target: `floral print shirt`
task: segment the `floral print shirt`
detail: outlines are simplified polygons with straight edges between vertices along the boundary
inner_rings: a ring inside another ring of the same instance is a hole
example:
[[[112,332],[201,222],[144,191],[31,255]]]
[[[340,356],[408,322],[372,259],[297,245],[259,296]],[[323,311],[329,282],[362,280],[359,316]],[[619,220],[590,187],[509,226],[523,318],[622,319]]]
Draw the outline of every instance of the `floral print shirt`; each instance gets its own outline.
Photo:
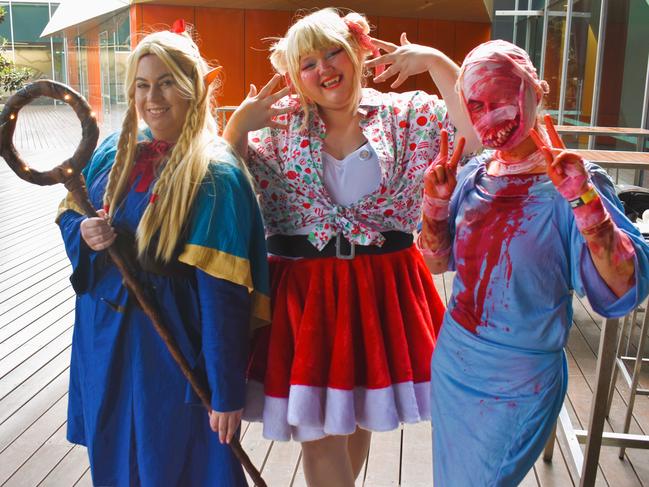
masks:
[[[332,201],[323,184],[323,168],[322,147],[326,132],[325,125],[315,109],[311,110],[308,122],[303,129],[304,111],[300,109],[277,118],[278,122],[287,123],[288,129],[266,128],[249,133],[248,167],[255,181],[265,222],[267,236],[278,234],[291,235],[301,234],[300,229],[311,228],[308,239],[319,251],[340,232],[350,242],[360,245],[382,245],[384,241],[381,232],[394,230],[412,233],[420,220],[424,172],[438,154],[442,127],[449,131],[449,145],[451,150],[455,131],[448,118],[444,101],[420,91],[401,93],[382,93],[372,89],[364,88],[358,110],[362,132],[379,158],[382,177],[377,189],[350,206],[341,206]],[[297,102],[286,96],[276,104],[281,107]]]

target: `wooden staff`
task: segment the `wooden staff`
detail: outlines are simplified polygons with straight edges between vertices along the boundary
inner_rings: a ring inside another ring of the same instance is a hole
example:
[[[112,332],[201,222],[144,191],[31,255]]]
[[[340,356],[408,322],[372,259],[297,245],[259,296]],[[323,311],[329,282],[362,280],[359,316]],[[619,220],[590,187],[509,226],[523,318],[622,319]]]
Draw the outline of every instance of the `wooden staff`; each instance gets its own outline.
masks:
[[[95,116],[87,102],[80,94],[63,84],[49,80],[38,80],[21,89],[9,98],[0,116],[0,154],[11,168],[21,179],[40,186],[62,183],[73,196],[75,201],[88,217],[96,217],[97,214],[89,199],[84,179],[81,172],[89,160],[96,146],[99,134],[99,130]],[[13,144],[13,138],[19,110],[39,96],[45,96],[60,100],[71,106],[80,120],[82,127],[82,139],[73,156],[51,170],[43,172],[32,169],[19,156]],[[110,257],[122,275],[125,285],[149,319],[208,412],[212,410],[209,395],[190,367],[175,341],[174,337],[169,332],[155,303],[149,298],[142,285],[138,282],[127,264],[127,260],[119,252],[114,244],[107,249]],[[233,437],[229,445],[235,455],[258,487],[267,487],[265,482],[242,448],[237,438]]]

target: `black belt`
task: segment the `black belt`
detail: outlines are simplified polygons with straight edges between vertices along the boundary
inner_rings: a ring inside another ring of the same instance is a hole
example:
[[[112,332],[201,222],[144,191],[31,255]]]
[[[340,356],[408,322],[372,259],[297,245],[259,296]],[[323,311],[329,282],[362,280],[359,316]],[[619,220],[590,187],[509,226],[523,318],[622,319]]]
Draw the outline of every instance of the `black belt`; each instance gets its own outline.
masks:
[[[306,235],[273,235],[267,239],[267,248],[269,253],[280,256],[296,258],[336,257],[340,259],[352,259],[357,255],[379,255],[406,249],[413,244],[413,235],[409,233],[394,231],[381,232],[385,239],[383,246],[371,245],[359,245],[350,242],[339,232],[334,239],[330,240],[324,248],[320,251],[310,243]]]

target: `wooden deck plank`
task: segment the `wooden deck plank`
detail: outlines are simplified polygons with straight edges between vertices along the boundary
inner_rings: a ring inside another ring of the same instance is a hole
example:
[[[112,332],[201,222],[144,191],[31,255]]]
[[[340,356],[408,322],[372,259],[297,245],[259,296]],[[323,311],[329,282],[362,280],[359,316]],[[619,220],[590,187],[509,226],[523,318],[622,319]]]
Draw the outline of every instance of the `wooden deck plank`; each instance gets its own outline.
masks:
[[[538,487],[538,484],[534,469],[531,469],[524,478],[519,485],[519,487]]]
[[[64,251],[62,242],[58,243],[52,242],[45,244],[42,241],[34,245],[23,246],[20,253],[16,252],[13,257],[0,259],[0,278],[6,275],[11,275],[12,272],[20,271],[21,268],[29,268],[33,260],[44,255],[46,253],[53,253],[58,256]]]
[[[70,293],[68,289],[64,288],[54,298],[58,297],[58,300],[53,299],[45,303],[40,303],[28,313],[21,315],[14,321],[8,324],[1,330],[2,334],[2,340],[0,343],[0,361],[14,353],[21,347],[37,336],[45,331],[49,327],[70,314],[73,310],[74,304],[74,296]],[[71,317],[68,322],[68,326],[72,324]]]
[[[52,221],[52,215],[48,213],[46,214],[41,213],[35,214],[27,220],[23,214],[30,210],[21,208],[13,211],[20,214],[10,221],[0,223],[0,243],[4,242],[4,240],[20,232],[26,231],[27,232],[33,231],[35,227],[43,227],[50,224]],[[40,211],[37,206],[34,211]]]
[[[23,284],[25,279],[33,279],[36,274],[42,272],[46,269],[63,264],[70,266],[69,261],[58,252],[54,253],[49,253],[41,254],[31,262],[25,262],[17,269],[13,269],[5,273],[2,277],[2,282],[0,285],[0,296],[4,295],[9,291],[19,285]]]
[[[31,377],[34,375],[35,371],[39,371],[62,352],[70,347],[72,333],[72,329],[70,327],[27,359],[0,379],[0,389],[5,395],[1,397],[3,399]]]
[[[649,469],[647,465],[647,450],[627,449],[624,462],[618,459],[618,449],[611,447],[602,448],[608,463],[616,467],[623,465],[634,472],[640,484],[649,484]],[[628,396],[628,387],[619,373],[609,417],[607,423],[611,431],[622,431]],[[649,403],[646,396],[639,396],[636,402],[629,431],[638,434],[646,434],[649,430]],[[593,327],[580,331],[591,348],[596,346],[595,341],[598,337],[593,334]],[[594,315],[587,302],[580,302],[584,314]],[[594,387],[591,375],[587,379],[590,388]],[[616,479],[614,471],[609,477]],[[602,466],[606,465],[603,460],[599,460]]]
[[[10,479],[16,475],[20,478],[25,477],[39,476],[39,466],[30,463],[26,469],[21,467],[35,455],[40,456],[39,451],[45,444],[64,425],[67,407],[67,395],[59,400],[18,438],[5,449],[0,455],[0,485],[7,481],[15,485],[34,485],[39,482],[31,483],[14,482]],[[53,463],[47,470],[51,470],[57,463]],[[72,445],[68,443],[65,448],[71,449]]]
[[[3,422],[31,400],[34,396],[58,377],[61,373],[69,368],[70,358],[70,348],[68,347],[47,363],[47,367],[43,367],[34,372],[30,377],[13,390],[0,399],[0,422]]]
[[[262,437],[262,431],[263,425],[257,421],[248,425],[245,434],[241,440],[241,445],[247,453],[251,461],[262,474],[262,477],[264,474],[264,470],[267,458],[273,446],[273,442]],[[251,484],[251,480],[246,472],[246,477]]]
[[[2,326],[0,329],[0,341],[4,340],[24,325],[23,322],[28,323],[38,316],[33,314],[39,311],[50,309],[51,306],[59,303],[63,296],[67,296],[70,288],[70,283],[66,279],[55,281],[52,285],[42,289],[40,293],[27,297],[13,307],[6,310],[0,308],[0,318],[2,321]],[[15,326],[17,322],[20,326]]]
[[[61,237],[58,228],[53,225],[49,224],[40,229],[36,226],[34,227],[39,230],[29,229],[15,233],[9,238],[4,238],[0,243],[0,258],[3,259],[10,256],[21,249],[23,244],[27,244],[33,241],[36,235],[43,242],[57,242]],[[55,219],[52,216],[52,221]]]
[[[74,487],[93,487],[92,484],[92,479],[90,469],[88,468],[84,474],[74,485]]]
[[[389,486],[398,486],[399,482],[402,428],[389,432],[373,433],[367,463],[367,467],[364,485],[380,487]]]
[[[266,461],[263,472],[264,479],[269,486],[288,486],[292,485],[298,469],[301,469],[300,458],[301,448],[300,443],[291,441],[285,442],[275,441]]]
[[[577,368],[583,373],[571,375],[568,383],[570,402],[582,428],[586,428],[589,416],[594,385],[596,360],[594,352],[589,346],[581,332],[585,325],[584,321],[576,320],[575,333],[570,334],[569,350],[575,357]],[[601,451],[599,462],[602,474],[609,485],[617,485],[620,481],[626,486],[642,485],[630,463],[620,462],[615,449],[603,447]],[[621,411],[623,407],[615,400],[611,410],[611,415],[615,415]],[[578,319],[582,314],[575,302],[575,315]],[[606,429],[610,431],[611,427],[610,422],[607,422]],[[592,324],[596,323],[588,316],[583,320],[591,320]],[[586,327],[590,332],[592,326]]]
[[[66,426],[64,421],[51,437],[48,438],[41,446],[14,474],[7,483],[8,486],[35,486],[41,483],[56,466],[70,453],[74,446],[67,441],[65,434]],[[65,416],[58,418],[64,420]],[[61,472],[66,474],[69,472]]]
[[[88,458],[86,448],[75,444],[61,460],[45,477],[38,485],[38,487],[58,487],[75,485],[82,477],[88,469]]]
[[[39,272],[27,276],[23,276],[23,279],[16,279],[12,280],[13,286],[6,288],[0,292],[0,304],[4,304],[10,306],[11,300],[21,300],[33,290],[37,293],[41,287],[48,285],[53,282],[59,282],[70,276],[71,273],[69,261],[59,259],[54,263],[44,268]]]
[[[534,472],[539,486],[548,487],[564,487],[575,486],[572,478],[561,447],[555,438],[555,446],[553,458],[551,462],[547,462],[543,460],[542,455],[536,462],[534,468]]]
[[[0,378],[2,378],[53,340],[69,329],[73,326],[73,313],[74,311],[73,306],[61,310],[47,319],[40,320],[33,325],[25,328],[5,342],[0,345],[2,351],[9,349],[10,351],[0,359]],[[7,345],[7,349],[4,349],[4,345]]]
[[[432,485],[433,480],[432,473],[433,469],[432,460],[432,434],[430,422],[423,422],[415,424],[405,424],[403,427],[403,442],[401,458],[401,487],[424,487]]]
[[[0,330],[0,335],[2,338],[0,345],[1,357],[5,358],[13,352],[12,346],[20,346],[43,331],[46,328],[58,320],[62,315],[61,313],[67,314],[66,305],[74,304],[74,296],[67,287],[60,291],[60,293],[51,299],[32,308],[31,312],[23,314]]]
[[[56,377],[49,383],[39,391],[25,404],[16,410],[0,424],[0,453],[10,444],[14,441],[59,400],[68,392],[68,373],[66,368]]]

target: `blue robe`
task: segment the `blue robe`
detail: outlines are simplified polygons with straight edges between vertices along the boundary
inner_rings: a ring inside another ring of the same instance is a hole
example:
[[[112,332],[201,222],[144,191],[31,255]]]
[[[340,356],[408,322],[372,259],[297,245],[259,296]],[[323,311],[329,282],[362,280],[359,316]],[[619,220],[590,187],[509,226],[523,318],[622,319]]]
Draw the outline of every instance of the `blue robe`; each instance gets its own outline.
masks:
[[[124,287],[120,274],[104,252],[94,252],[82,241],[79,226],[83,218],[69,194],[62,204],[58,221],[73,268],[72,283],[77,295],[71,359],[67,434],[69,441],[87,446],[94,484],[105,486],[246,486],[243,470],[227,445],[222,445],[209,426],[208,415],[147,318]],[[255,196],[246,178],[233,157],[224,153],[224,159],[212,164],[195,200],[185,239],[179,247],[179,260],[190,266],[187,274],[169,276],[141,271],[136,275],[149,289],[184,356],[209,387],[212,409],[219,411],[233,411],[244,407],[247,347],[251,321],[259,323],[269,318],[268,281],[263,227]],[[109,171],[115,157],[117,138],[115,134],[107,138],[96,151],[85,172],[92,204],[100,209]],[[145,192],[134,192],[139,176],[116,212],[112,223],[115,228],[133,234],[149,200],[151,187]]]
[[[592,180],[613,220],[630,238],[635,249],[636,285],[619,299],[615,296],[597,273],[584,240],[576,226],[571,208],[556,190],[546,175],[493,177],[486,174],[487,154],[470,161],[459,173],[457,187],[451,199],[450,224],[454,245],[449,269],[456,270],[452,295],[432,360],[432,414],[435,484],[443,486],[515,486],[523,479],[542,451],[558,416],[566,392],[568,373],[564,350],[572,320],[573,291],[587,296],[595,312],[608,317],[622,316],[641,303],[649,291],[649,249],[642,236],[624,215],[610,179],[599,167],[588,165]]]

